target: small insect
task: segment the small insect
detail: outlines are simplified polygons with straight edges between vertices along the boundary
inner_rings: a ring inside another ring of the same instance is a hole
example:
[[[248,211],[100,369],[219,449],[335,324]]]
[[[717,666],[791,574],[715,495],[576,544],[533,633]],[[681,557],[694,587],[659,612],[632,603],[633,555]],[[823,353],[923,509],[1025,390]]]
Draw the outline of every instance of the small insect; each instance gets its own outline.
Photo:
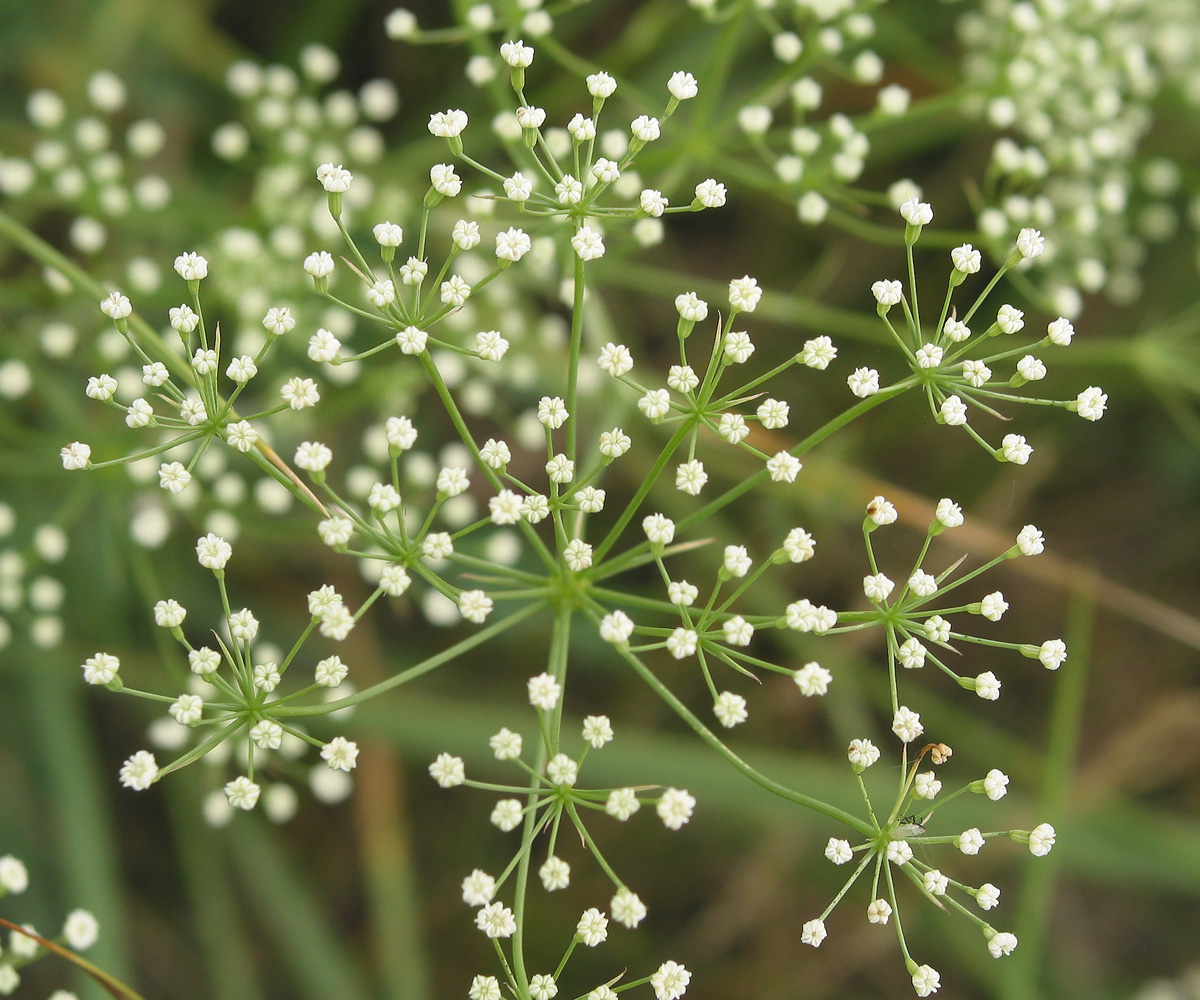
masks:
[[[897,839],[906,840],[912,837],[919,836],[926,832],[926,827],[920,823],[915,815],[910,815],[902,820],[895,829],[894,835]]]

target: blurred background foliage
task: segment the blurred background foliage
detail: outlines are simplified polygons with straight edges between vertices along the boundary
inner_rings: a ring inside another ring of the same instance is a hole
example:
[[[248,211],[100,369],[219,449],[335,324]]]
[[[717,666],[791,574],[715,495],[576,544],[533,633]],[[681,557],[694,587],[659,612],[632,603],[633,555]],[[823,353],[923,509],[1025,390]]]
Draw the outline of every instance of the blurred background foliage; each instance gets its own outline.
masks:
[[[47,291],[40,269],[11,241],[0,238],[0,361],[22,359],[33,383],[0,405],[0,491],[16,515],[4,547],[23,556],[26,580],[46,575],[65,586],[61,636],[35,605],[11,613],[13,637],[0,654],[0,851],[24,858],[34,879],[30,893],[0,902],[0,915],[50,929],[75,905],[95,911],[104,930],[91,958],[156,999],[463,997],[471,974],[492,968],[491,948],[470,926],[457,887],[466,870],[503,865],[505,841],[487,825],[490,797],[437,790],[424,768],[443,749],[486,757],[486,736],[523,715],[516,680],[540,670],[541,622],[506,644],[361,708],[348,727],[364,747],[354,795],[332,806],[302,795],[299,816],[279,828],[252,814],[216,830],[204,823],[199,801],[223,779],[198,765],[138,796],[118,789],[115,770],[152,721],[141,706],[84,688],[77,665],[98,647],[118,652],[131,678],[160,676],[165,654],[148,606],[168,592],[199,616],[216,610],[193,568],[191,541],[226,504],[210,498],[165,512],[171,529],[153,549],[129,544],[131,515],[158,498],[122,470],[65,477],[56,456],[61,443],[82,436],[105,458],[127,448],[127,433],[82,396],[82,383],[105,360],[105,326],[91,297]],[[1192,234],[1184,227],[1147,251],[1141,296],[1123,305],[1087,296],[1072,349],[1054,356],[1048,394],[1066,397],[1092,382],[1108,390],[1111,410],[1098,427],[1056,411],[1019,412],[1016,426],[1038,449],[1026,469],[993,463],[963,435],[932,424],[916,397],[870,415],[811,455],[792,503],[741,507],[722,534],[772,539],[797,522],[818,536],[820,559],[763,585],[761,600],[774,606],[801,592],[840,608],[850,604],[864,563],[858,526],[864,501],[880,492],[898,504],[902,523],[879,543],[884,561],[910,559],[939,495],[962,502],[968,526],[934,549],[943,561],[989,559],[1028,521],[1046,531],[1050,555],[1006,565],[993,578],[1014,606],[1003,636],[1020,642],[1063,634],[1072,654],[1057,676],[980,651],[974,660],[1005,680],[1005,697],[984,712],[972,696],[931,682],[922,695],[927,733],[952,744],[964,774],[998,766],[1012,774],[1017,825],[1049,819],[1060,832],[1055,852],[1037,864],[1017,844],[988,847],[988,878],[1004,888],[1005,922],[1022,940],[1013,958],[993,963],[969,928],[926,905],[907,908],[908,938],[942,974],[948,996],[1008,999],[1196,996],[1195,906],[1200,893],[1200,691],[1197,686],[1200,448],[1197,278]],[[176,252],[215,246],[215,229],[239,226],[269,238],[281,207],[264,202],[252,169],[214,156],[210,134],[237,114],[224,74],[236,58],[294,66],[304,44],[319,40],[342,58],[336,85],[353,89],[380,76],[397,84],[401,111],[380,127],[388,149],[371,178],[417,178],[444,152],[424,129],[429,112],[479,102],[461,73],[464,47],[411,47],[384,36],[388,2],[11,0],[0,10],[0,153],[25,153],[33,138],[23,110],[28,91],[49,86],[77,108],[95,70],[117,71],[131,94],[120,119],[156,118],[168,137],[152,168],[173,186],[169,208],[116,219],[102,251],[65,251],[103,281],[123,281],[130,258],[145,257],[166,273]],[[601,844],[654,916],[621,942],[630,969],[675,957],[693,970],[695,997],[827,998],[911,996],[892,937],[839,910],[821,951],[800,947],[799,929],[841,883],[820,853],[833,825],[760,793],[694,740],[637,682],[582,646],[569,708],[612,715],[619,739],[589,763],[595,781],[627,783],[652,759],[666,782],[690,788],[701,803],[694,821],[669,837],[643,814]],[[893,215],[886,241],[852,205],[820,228],[802,226],[717,118],[644,166],[728,180],[731,203],[720,211],[673,219],[661,245],[614,254],[589,320],[652,355],[675,324],[669,298],[688,287],[717,302],[729,277],[753,273],[769,291],[753,327],[762,356],[782,359],[815,332],[835,336],[843,364],[873,364],[897,374],[866,288],[903,267]],[[961,50],[953,25],[967,5],[895,0],[879,7],[873,48],[927,109],[875,131],[863,191],[913,177],[939,212],[930,238],[973,232],[972,198],[996,134],[957,111]],[[839,681],[820,705],[773,678],[731,744],[769,775],[854,809],[840,745],[887,726],[880,643],[788,643],[781,656],[820,656]],[[597,0],[560,16],[556,36],[566,49],[653,94],[672,69],[701,71],[721,31],[675,0]],[[242,501],[233,584],[285,645],[302,623],[302,595],[320,582],[367,594],[348,563],[316,543],[305,512],[265,510]],[[368,616],[344,646],[361,687],[444,641],[414,603]],[[355,449],[364,423],[413,400],[415,389],[382,364],[339,392],[332,388],[316,414]],[[1166,95],[1144,148],[1186,164],[1200,162],[1196,109]],[[762,78],[770,40],[747,25],[727,74],[726,118]],[[844,383],[804,373],[789,390],[797,429],[845,405]],[[0,203],[64,250],[74,211],[48,194]],[[546,62],[530,82],[553,117],[578,105],[580,86]],[[70,980],[66,968],[47,960],[28,970],[19,996],[42,997]],[[538,909],[556,947],[579,911],[575,901],[544,897]],[[284,250],[286,297],[315,316],[321,307]],[[870,95],[829,82],[833,111],[870,108]],[[944,252],[920,249],[926,288],[944,282]],[[667,666],[663,675],[682,695],[703,697],[699,679]],[[573,890],[605,895],[601,873],[579,864]],[[65,351],[46,353],[47,323],[78,332]],[[447,4],[413,4],[423,26],[449,22]],[[565,312],[529,278],[525,308]],[[1011,294],[1044,324],[1046,303],[1028,289]],[[724,479],[745,474],[738,458],[725,456]],[[231,318],[242,288],[226,275]],[[167,306],[178,288],[142,297]]]

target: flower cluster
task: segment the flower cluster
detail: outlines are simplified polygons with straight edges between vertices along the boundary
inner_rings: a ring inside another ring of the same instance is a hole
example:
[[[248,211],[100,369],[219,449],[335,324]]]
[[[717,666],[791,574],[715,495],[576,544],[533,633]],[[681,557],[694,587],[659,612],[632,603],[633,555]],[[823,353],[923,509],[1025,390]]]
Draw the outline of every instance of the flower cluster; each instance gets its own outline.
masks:
[[[51,953],[45,942],[77,952],[86,951],[98,941],[100,926],[94,915],[86,909],[75,909],[68,914],[58,935],[51,939],[43,938],[34,926],[28,923],[18,926],[10,924],[7,950],[0,951],[0,995],[9,996],[16,990],[21,980],[20,971],[37,960]],[[0,897],[25,893],[30,882],[27,868],[21,860],[10,854],[0,857]],[[60,991],[63,998],[74,995]]]

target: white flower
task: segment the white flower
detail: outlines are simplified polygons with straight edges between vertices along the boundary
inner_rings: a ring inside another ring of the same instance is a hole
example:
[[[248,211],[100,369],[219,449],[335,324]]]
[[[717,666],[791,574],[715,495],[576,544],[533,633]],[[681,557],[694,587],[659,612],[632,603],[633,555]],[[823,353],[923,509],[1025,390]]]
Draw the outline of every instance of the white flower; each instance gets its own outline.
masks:
[[[1030,832],[1028,845],[1031,853],[1038,858],[1049,854],[1056,841],[1056,833],[1053,826],[1047,823],[1042,823]]]
[[[607,491],[590,486],[586,486],[578,491],[575,495],[580,510],[586,513],[597,513],[604,508]]]
[[[112,400],[118,386],[117,380],[108,374],[102,374],[89,378],[85,390],[86,395],[90,398],[102,401]]]
[[[340,165],[334,165],[330,163],[324,163],[317,168],[316,175],[326,192],[338,194],[347,192],[353,179],[352,173]]]
[[[675,1000],[684,995],[691,978],[691,973],[683,966],[673,961],[667,961],[662,964],[656,972],[651,975],[650,981],[655,993],[656,1000]]]
[[[535,52],[533,47],[525,45],[522,40],[505,42],[501,45],[499,50],[501,57],[511,68],[528,68],[532,63]]]
[[[342,344],[333,333],[326,329],[318,329],[314,335],[309,339],[307,350],[308,357],[316,363],[329,363],[334,361],[338,356]]]
[[[933,895],[944,895],[947,890],[949,882],[948,878],[937,869],[931,869],[922,874],[922,881],[925,889]]]
[[[1068,346],[1071,342],[1074,335],[1074,328],[1070,321],[1064,317],[1059,317],[1048,325],[1047,336],[1051,343],[1057,346]]]
[[[914,777],[913,790],[915,795],[920,798],[932,800],[937,796],[943,786],[942,782],[937,779],[933,771],[920,772]]]
[[[599,749],[615,738],[611,722],[607,716],[588,715],[584,720],[582,730],[583,739],[594,749]]]
[[[484,906],[492,901],[495,893],[495,878],[480,869],[474,869],[462,882],[461,889],[463,902],[472,907]]]
[[[903,290],[901,282],[897,280],[876,280],[871,287],[872,294],[880,306],[889,307],[899,304],[903,297]]]
[[[595,98],[606,99],[614,93],[617,86],[616,80],[606,72],[599,72],[587,76],[585,82],[589,94]]]
[[[840,866],[852,860],[853,852],[850,844],[847,840],[830,837],[824,852],[825,857],[833,863]]]
[[[280,389],[280,396],[294,411],[314,406],[320,399],[320,395],[317,385],[312,379],[293,377],[286,382]]]
[[[598,446],[601,454],[610,459],[620,457],[628,451],[632,443],[630,438],[619,427],[612,430],[603,432],[599,435],[599,442]]]
[[[430,116],[428,124],[428,129],[431,134],[437,137],[448,138],[454,138],[459,136],[468,124],[468,117],[465,111],[453,109],[443,112],[435,113]]]
[[[565,174],[554,186],[555,197],[559,204],[566,206],[577,204],[582,200],[583,192],[583,184],[570,174]]]
[[[1010,433],[1005,435],[996,456],[1017,465],[1023,465],[1027,463],[1034,449],[1027,442],[1024,436]]]
[[[344,681],[348,673],[348,667],[338,656],[334,655],[321,660],[317,664],[314,671],[314,681],[321,686],[331,688],[336,688]]]
[[[232,554],[232,547],[226,540],[210,532],[197,540],[195,548],[200,566],[214,570],[220,570],[224,568]]]
[[[538,129],[545,122],[546,114],[545,110],[539,107],[529,106],[522,106],[517,108],[514,112],[518,122],[523,129]]]
[[[981,253],[970,244],[964,244],[951,251],[952,264],[955,270],[963,274],[973,274],[979,272],[981,265]]]
[[[469,1000],[501,1000],[502,996],[498,980],[492,976],[477,975],[473,978],[468,995]]]
[[[1057,670],[1067,658],[1067,648],[1062,639],[1053,639],[1042,643],[1035,655],[1046,669]]]
[[[669,199],[660,191],[653,189],[643,189],[639,196],[639,210],[649,216],[655,218],[660,218],[669,204]],[[679,303],[679,296],[676,300],[677,308]]]
[[[114,291],[100,302],[100,308],[103,314],[114,320],[124,319],[131,315],[132,307],[129,299],[119,292]]]
[[[937,345],[929,344],[924,344],[915,351],[915,358],[919,368],[928,369],[936,368],[941,364],[944,353],[943,348]]]
[[[873,765],[880,758],[880,750],[868,739],[854,739],[849,745],[847,752],[849,761],[856,772],[860,772]]]
[[[899,212],[908,225],[921,226],[931,223],[933,216],[933,211],[930,204],[922,202],[915,196],[905,201],[900,207]]]
[[[1001,684],[992,671],[987,671],[976,676],[974,680],[974,691],[981,699],[994,701],[1000,697]]]
[[[854,395],[860,398],[865,398],[879,391],[879,373],[873,369],[865,367],[859,367],[847,379],[847,383]]]
[[[574,572],[580,572],[590,567],[593,561],[593,549],[591,545],[579,539],[574,539],[563,549],[563,557],[569,569]]]
[[[654,389],[646,392],[644,396],[640,398],[637,405],[642,414],[652,421],[657,422],[663,419],[670,411],[670,397],[667,389]]]
[[[544,426],[552,430],[560,428],[569,416],[565,403],[561,397],[543,397],[538,401],[537,412],[537,419]]]
[[[219,668],[221,661],[220,654],[210,648],[203,647],[189,651],[188,656],[189,667],[193,673],[202,676],[210,674]]]
[[[1105,412],[1108,396],[1099,387],[1089,386],[1079,394],[1073,407],[1080,416],[1089,421],[1099,420]]]
[[[947,426],[961,426],[967,424],[967,406],[958,395],[951,395],[944,400],[939,409],[940,415]]]
[[[456,497],[465,491],[469,486],[469,481],[466,470],[458,467],[445,467],[439,470],[435,483],[438,493],[448,498]]]
[[[908,580],[908,585],[915,595],[922,598],[932,596],[937,590],[937,582],[935,577],[923,570],[917,569]]]
[[[836,623],[836,613],[824,606],[815,606],[806,598],[788,605],[785,611],[785,621],[788,627],[804,632],[812,632],[816,634],[823,634]]]
[[[1022,555],[1033,556],[1041,554],[1044,550],[1044,538],[1042,532],[1033,525],[1025,525],[1018,534],[1016,544]]]
[[[229,631],[233,638],[245,642],[251,642],[256,638],[259,628],[259,623],[251,611],[244,608],[229,615],[228,621]]]
[[[732,692],[726,691],[719,694],[714,703],[713,711],[719,722],[726,728],[731,728],[746,721],[748,717],[747,707],[745,698]]]
[[[153,612],[156,625],[165,628],[178,628],[186,618],[187,612],[175,599],[165,599],[159,601],[154,605]]]
[[[963,378],[972,386],[976,388],[982,387],[991,377],[991,370],[982,361],[974,360],[969,360],[962,363]]]
[[[709,178],[697,185],[695,189],[695,200],[705,208],[713,208],[722,207],[726,202],[726,189],[723,183],[718,183],[715,179]]]
[[[83,442],[74,442],[60,449],[60,456],[64,469],[71,471],[86,468],[90,463],[91,447]]]
[[[495,242],[495,254],[498,259],[515,262],[520,260],[528,253],[532,246],[531,239],[522,229],[510,228],[496,235]]]
[[[1004,334],[1015,334],[1024,328],[1023,311],[1005,303],[1000,308],[997,315],[997,324]]]
[[[794,680],[801,693],[807,697],[822,696],[827,693],[828,687],[832,679],[832,673],[815,662],[809,662],[794,673]]]
[[[625,374],[633,368],[633,358],[627,347],[609,342],[602,348],[598,359],[598,363],[601,370],[614,377],[618,377]]]
[[[356,765],[359,750],[355,742],[347,740],[339,735],[323,746],[320,752],[321,759],[325,760],[330,769],[345,772],[352,770]]]
[[[698,635],[694,630],[685,628],[681,626],[674,629],[666,639],[666,648],[674,658],[681,659],[695,654],[698,641]]]
[[[324,444],[317,442],[302,442],[297,448],[294,458],[294,462],[299,468],[312,472],[323,472],[332,460],[332,451]]]
[[[158,768],[156,760],[152,753],[143,750],[137,752],[124,761],[119,773],[121,785],[138,791],[147,789],[158,777]]]
[[[756,279],[747,275],[739,279],[732,280],[729,284],[729,299],[732,309],[748,312],[754,312],[763,293]]]
[[[188,252],[175,257],[174,268],[181,278],[188,281],[200,280],[208,276],[208,261],[202,256],[193,252]]]
[[[516,931],[516,922],[512,910],[497,901],[483,907],[476,913],[476,925],[488,937],[494,939],[511,937]]]
[[[509,489],[504,489],[494,497],[488,500],[489,516],[492,522],[499,525],[509,525],[517,523],[525,513],[525,501],[523,497]]]
[[[226,376],[238,384],[244,384],[256,376],[258,370],[253,358],[247,355],[242,355],[231,359],[226,369]]]
[[[647,909],[638,896],[627,888],[621,887],[610,901],[610,912],[613,919],[631,929],[636,927],[646,916]]]
[[[444,303],[457,307],[462,306],[470,296],[472,290],[470,285],[460,275],[453,275],[447,280],[442,283],[439,290],[440,300]]]
[[[723,413],[718,423],[718,434],[722,440],[732,444],[738,444],[749,435],[749,427],[744,417],[735,413]]]
[[[427,262],[411,256],[400,269],[401,282],[406,285],[419,285],[428,273],[428,266]]]
[[[94,915],[84,909],[77,909],[69,913],[64,923],[62,932],[70,948],[76,951],[84,951],[91,947],[99,937],[99,924]]]
[[[787,426],[790,412],[790,405],[780,400],[769,398],[757,407],[756,413],[763,426],[769,429],[781,429]]]
[[[827,932],[824,924],[821,919],[813,919],[804,923],[802,927],[801,942],[815,948],[820,946],[823,941],[827,936]]]
[[[99,652],[88,658],[82,666],[85,681],[89,684],[102,685],[110,683],[117,675],[120,664],[119,657],[103,652]]]
[[[142,381],[147,385],[154,387],[158,387],[165,383],[169,378],[169,372],[165,365],[161,362],[154,362],[142,366]]]
[[[727,545],[724,550],[723,559],[723,567],[724,573],[731,577],[744,577],[752,564],[745,547],[736,545]]]
[[[917,639],[910,637],[897,648],[897,657],[905,669],[918,669],[923,667],[927,653],[926,649]]]
[[[863,590],[868,599],[876,603],[885,601],[894,588],[894,583],[883,573],[865,576],[863,582]]]
[[[626,821],[639,810],[640,804],[636,797],[636,791],[632,788],[621,788],[611,791],[606,801],[605,808],[606,813],[622,822]]]
[[[989,952],[992,956],[997,958],[1011,954],[1013,950],[1017,947],[1018,941],[1015,935],[1009,932],[998,932],[988,942],[988,948]]]
[[[812,558],[815,551],[815,541],[812,535],[803,529],[798,527],[790,530],[783,543],[782,548],[791,562],[798,563]]]
[[[828,366],[837,356],[837,351],[829,337],[825,335],[806,341],[799,358],[806,366],[819,370],[825,370]]]
[[[971,334],[971,330],[961,321],[953,317],[949,317],[946,321],[943,327],[943,332],[949,340],[956,343],[964,341],[970,338]]]
[[[562,890],[569,886],[571,868],[567,862],[556,856],[550,856],[540,867],[538,873],[544,887],[548,892]]]
[[[753,625],[745,620],[741,615],[736,615],[721,624],[726,644],[740,646],[747,646],[751,642],[755,630]]]
[[[642,114],[631,123],[630,130],[634,138],[643,142],[649,142],[657,140],[660,135],[659,119]]]
[[[584,912],[576,926],[576,932],[582,943],[589,947],[595,947],[606,940],[608,919],[601,911],[595,908],[590,908]]]
[[[1037,229],[1025,228],[1019,232],[1016,244],[1017,249],[1022,258],[1029,259],[1042,255],[1045,250],[1045,239]]]
[[[667,545],[673,541],[675,534],[675,524],[671,519],[660,513],[648,515],[643,519],[642,526],[649,541],[656,545]]]
[[[564,454],[560,453],[553,456],[545,465],[545,470],[550,482],[562,484],[569,483],[573,480],[575,471],[575,463]]]
[[[377,243],[383,247],[397,247],[403,240],[403,229],[398,225],[391,222],[381,222],[374,226],[372,232]],[[330,258],[328,271],[332,271],[332,258]],[[306,270],[308,269],[306,261]]]
[[[260,786],[245,776],[240,776],[235,779],[226,783],[224,787],[224,791],[230,806],[244,810],[252,810],[258,802],[261,790]]]
[[[902,706],[895,712],[892,727],[893,732],[904,742],[911,742],[921,735],[924,730],[920,720],[919,714],[904,706]]]
[[[868,905],[867,912],[868,921],[873,924],[883,925],[887,924],[892,913],[892,909],[889,903],[883,899],[877,899]]]
[[[912,976],[912,981],[915,992],[920,997],[926,997],[939,991],[940,985],[940,974],[934,969],[927,965],[921,965]]]
[[[154,417],[154,408],[141,397],[130,403],[130,408],[125,416],[125,426],[130,427],[146,427]]]
[[[432,166],[429,173],[431,186],[437,193],[447,197],[455,197],[461,192],[462,182],[456,173],[452,164],[439,163]]]
[[[462,784],[465,779],[465,769],[463,760],[459,757],[443,752],[435,760],[428,768],[430,774],[442,788],[449,788]]]
[[[999,621],[1009,606],[1000,591],[984,596],[980,604],[980,615],[992,621]]]
[[[695,97],[698,92],[698,84],[692,73],[677,71],[671,75],[667,83],[667,88],[671,95],[678,100],[686,100]]]
[[[984,839],[978,828],[971,828],[960,834],[956,841],[956,845],[962,853],[969,856],[978,854],[984,843]]]
[[[699,494],[708,480],[708,476],[703,467],[703,463],[698,460],[691,460],[677,465],[675,482],[676,488],[683,492],[694,496]]]
[[[1043,362],[1031,355],[1026,355],[1017,362],[1016,369],[1018,374],[1027,381],[1035,381],[1043,379],[1047,373],[1047,368]]]
[[[493,601],[484,591],[476,589],[462,592],[459,597],[458,604],[459,613],[466,620],[479,625],[484,622],[493,609]]]
[[[673,581],[668,584],[668,597],[670,602],[676,606],[689,607],[695,602],[699,592],[698,588],[687,581]]]
[[[502,185],[506,195],[510,200],[521,202],[528,200],[532,192],[532,181],[519,172],[515,172],[511,177],[505,179]]]
[[[725,335],[724,346],[724,353],[731,362],[741,364],[746,362],[754,352],[755,348],[747,333],[732,331]]]
[[[569,787],[574,785],[578,776],[578,763],[565,754],[559,752],[547,763],[546,772],[552,784]]]
[[[557,706],[561,693],[561,686],[555,678],[548,673],[543,673],[529,679],[527,686],[529,701],[534,707],[547,711],[551,711]]]
[[[520,734],[510,731],[505,727],[489,738],[489,744],[497,760],[511,760],[519,757],[522,750],[523,740]]]
[[[985,883],[976,891],[975,898],[978,906],[982,909],[989,910],[995,907],[999,904],[1001,893],[1000,889],[990,883]]]
[[[612,643],[622,643],[628,640],[633,631],[634,623],[624,611],[616,610],[604,616],[601,620],[599,627],[599,634],[603,640]]]
[[[578,257],[584,261],[590,261],[604,256],[605,248],[601,234],[590,226],[582,225],[571,238],[571,245]]]
[[[674,830],[678,830],[689,821],[693,813],[696,801],[686,790],[669,787],[661,796],[656,807],[657,814],[667,828]]]
[[[596,136],[596,127],[593,119],[584,116],[577,112],[567,124],[567,129],[574,141],[580,143],[594,140]]]

